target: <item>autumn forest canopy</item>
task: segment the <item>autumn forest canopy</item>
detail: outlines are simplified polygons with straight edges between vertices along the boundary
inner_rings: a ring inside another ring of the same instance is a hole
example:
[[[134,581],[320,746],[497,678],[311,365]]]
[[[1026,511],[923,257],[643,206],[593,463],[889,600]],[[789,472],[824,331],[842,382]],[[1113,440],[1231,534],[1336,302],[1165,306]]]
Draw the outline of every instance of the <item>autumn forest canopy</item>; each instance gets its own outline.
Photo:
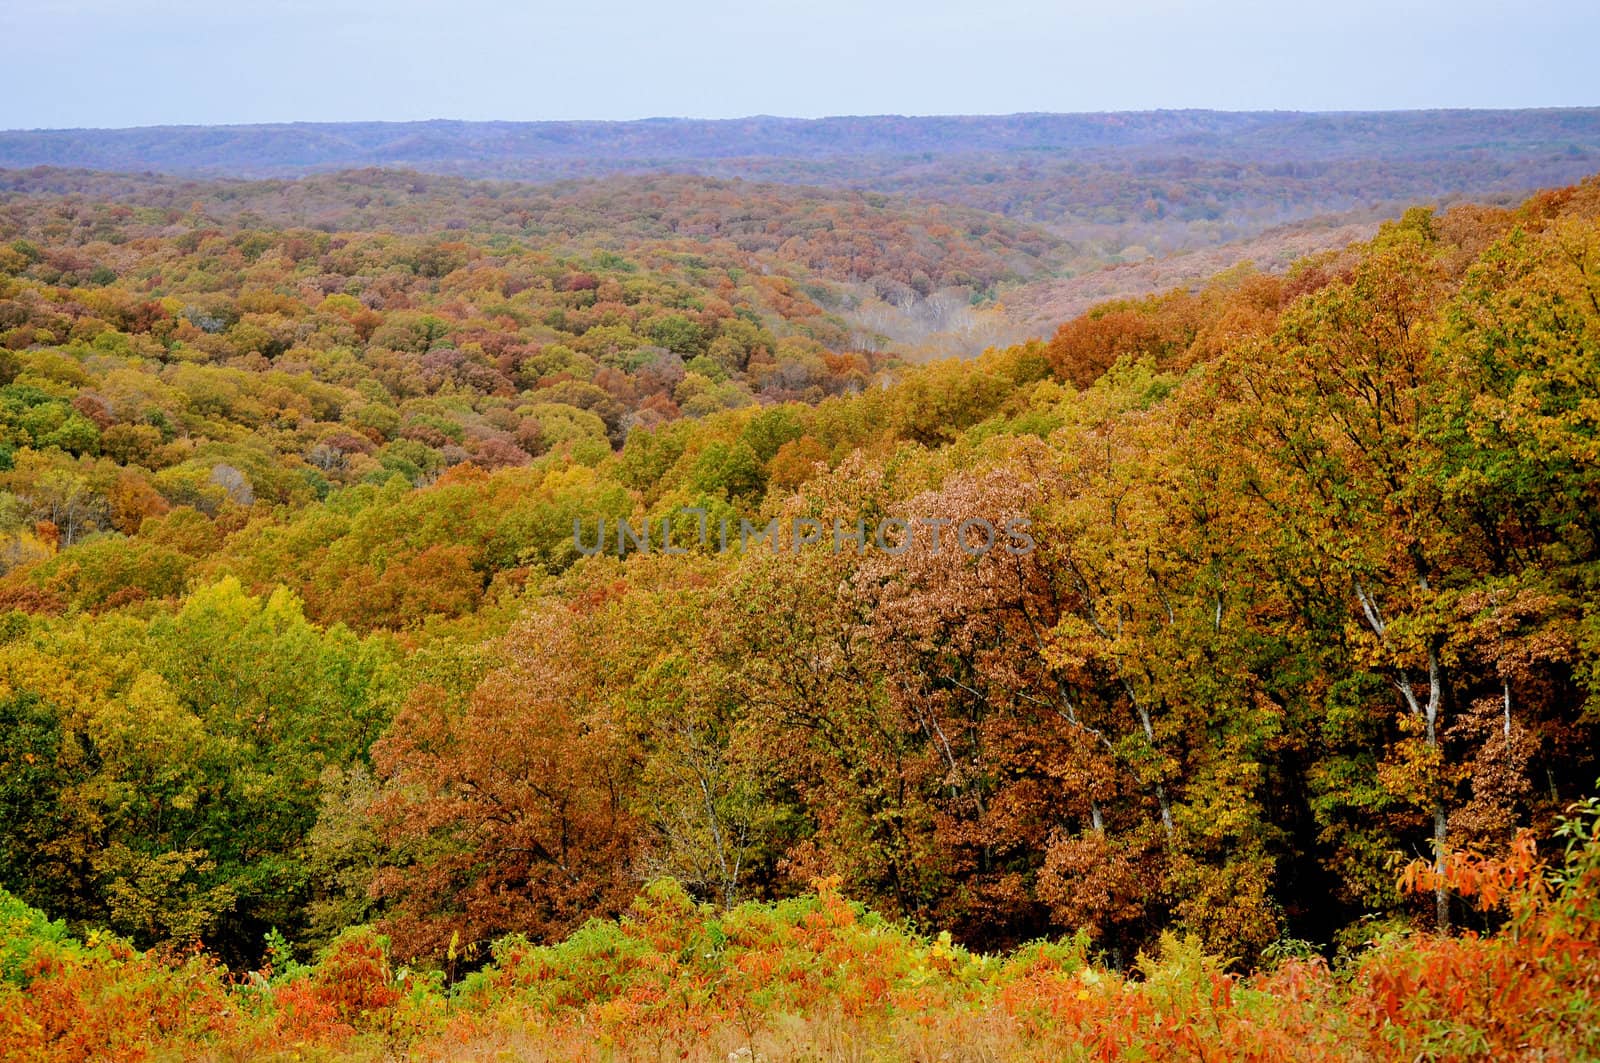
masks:
[[[41,167],[0,171],[0,1012],[0,1056],[255,1058],[293,1049],[370,1058],[526,1058],[833,1057],[850,1038],[897,1058],[931,1058],[952,1043],[976,1058],[1451,1058],[1591,1058],[1600,1051],[1600,735],[1600,186],[1593,112],[1546,112],[1469,158],[1452,153],[1471,121],[1161,114],[1124,129],[1085,125],[838,127],[830,144],[906,131],[907,159],[863,149],[850,168],[777,119],[736,167],[705,130],[695,167],[658,166],[647,128],[587,170],[580,129],[528,131],[557,172],[459,172],[453,128],[405,141],[407,169],[340,169],[360,131],[322,131],[304,177],[168,176]],[[1015,308],[1154,251],[1223,247],[1221,268],[1034,328]],[[721,548],[691,535],[684,511],[760,526],[904,519],[916,530],[907,550]],[[661,527],[682,527],[677,551],[581,551],[574,523]],[[933,550],[928,530],[1022,519],[1031,549]],[[1065,130],[1108,153],[1019,151],[1013,139]],[[1298,255],[1233,262],[1230,242],[1264,236]],[[69,135],[0,134],[0,158],[61,143]],[[72,134],[121,152],[182,138]],[[1261,156],[1246,167],[1206,145],[1226,135]],[[940,148],[963,135],[1000,162]]]

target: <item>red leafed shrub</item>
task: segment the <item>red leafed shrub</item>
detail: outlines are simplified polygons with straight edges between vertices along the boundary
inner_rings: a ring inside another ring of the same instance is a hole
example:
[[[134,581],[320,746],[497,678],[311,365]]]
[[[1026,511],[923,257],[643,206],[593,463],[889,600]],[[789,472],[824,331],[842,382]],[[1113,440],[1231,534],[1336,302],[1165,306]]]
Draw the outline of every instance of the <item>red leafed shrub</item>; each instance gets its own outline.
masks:
[[[369,930],[363,929],[346,933],[338,939],[318,967],[313,981],[318,994],[332,1005],[342,1020],[356,1022],[375,1012],[392,1007],[401,995],[392,982],[385,940]]]

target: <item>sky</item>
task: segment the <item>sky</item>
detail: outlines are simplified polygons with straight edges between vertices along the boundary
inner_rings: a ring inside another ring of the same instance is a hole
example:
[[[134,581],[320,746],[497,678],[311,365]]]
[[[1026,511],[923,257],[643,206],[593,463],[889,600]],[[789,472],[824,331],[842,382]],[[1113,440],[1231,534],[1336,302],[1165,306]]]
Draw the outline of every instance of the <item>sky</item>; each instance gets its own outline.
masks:
[[[0,0],[8,89],[0,97],[0,129],[444,118],[517,120],[897,114],[986,114],[1185,108],[1323,110],[1600,105],[1600,4],[1585,0],[1490,3],[1483,0],[1338,0],[1308,4],[1246,0],[1104,0],[1094,3],[1005,0],[691,0],[509,0],[232,0]]]

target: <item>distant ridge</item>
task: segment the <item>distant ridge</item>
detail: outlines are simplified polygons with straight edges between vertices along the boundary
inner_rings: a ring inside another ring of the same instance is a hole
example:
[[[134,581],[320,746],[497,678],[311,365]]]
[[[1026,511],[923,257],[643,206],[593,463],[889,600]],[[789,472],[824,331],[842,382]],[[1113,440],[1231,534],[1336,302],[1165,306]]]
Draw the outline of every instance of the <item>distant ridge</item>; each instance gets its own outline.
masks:
[[[916,162],[970,155],[1065,157],[1104,162],[1107,155],[1125,158],[1226,158],[1240,161],[1451,158],[1477,154],[1503,160],[1600,155],[1600,108],[1507,111],[1275,112],[1166,111],[921,117],[875,116],[798,119],[764,116],[723,120],[655,118],[624,122],[479,122],[450,120],[0,131],[0,168],[49,166],[209,175],[284,176],[368,166],[404,166],[438,173],[543,179],[646,170],[703,170],[773,177],[772,160],[855,162],[844,175],[860,180],[864,160]]]

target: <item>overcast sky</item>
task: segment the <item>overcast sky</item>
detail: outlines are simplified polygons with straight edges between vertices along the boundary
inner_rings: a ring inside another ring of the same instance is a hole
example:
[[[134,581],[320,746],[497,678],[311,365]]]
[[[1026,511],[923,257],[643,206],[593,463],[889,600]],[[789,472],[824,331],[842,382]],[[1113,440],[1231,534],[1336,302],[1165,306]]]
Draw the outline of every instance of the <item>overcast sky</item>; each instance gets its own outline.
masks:
[[[107,127],[157,124],[450,118],[473,119],[616,119],[681,116],[992,113],[1180,108],[1309,110],[1600,105],[1600,5],[1590,0],[1381,0],[1319,2],[1115,0],[1093,3],[1010,0],[691,0],[532,0],[428,2],[409,0],[0,0],[7,88],[0,96],[0,128]]]

